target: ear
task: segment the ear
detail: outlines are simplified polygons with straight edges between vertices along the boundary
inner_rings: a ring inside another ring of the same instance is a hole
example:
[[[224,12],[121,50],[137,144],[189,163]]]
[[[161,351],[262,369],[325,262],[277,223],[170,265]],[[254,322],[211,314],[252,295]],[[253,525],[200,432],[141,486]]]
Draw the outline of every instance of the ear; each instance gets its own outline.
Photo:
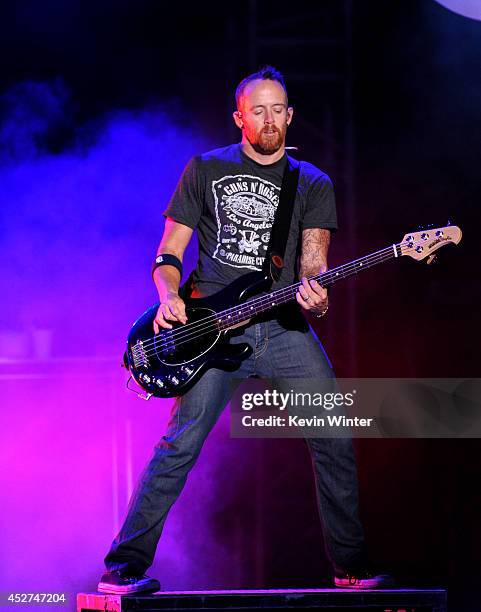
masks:
[[[294,111],[293,107],[289,107],[287,108],[286,119],[286,124],[289,125],[290,125],[291,122],[293,117]]]
[[[236,125],[239,129],[243,129],[244,125],[242,118],[242,114],[240,111],[236,110],[233,114],[233,118]]]

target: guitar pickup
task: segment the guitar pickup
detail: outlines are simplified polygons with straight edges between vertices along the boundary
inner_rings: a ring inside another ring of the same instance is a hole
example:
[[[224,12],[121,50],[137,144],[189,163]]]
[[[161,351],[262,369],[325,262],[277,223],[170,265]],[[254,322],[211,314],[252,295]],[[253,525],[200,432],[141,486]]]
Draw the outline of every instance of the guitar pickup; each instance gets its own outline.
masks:
[[[162,335],[161,342],[162,346],[161,347],[161,352],[164,354],[174,353],[175,349],[175,342],[172,337],[172,330],[167,330],[161,333],[161,337]]]

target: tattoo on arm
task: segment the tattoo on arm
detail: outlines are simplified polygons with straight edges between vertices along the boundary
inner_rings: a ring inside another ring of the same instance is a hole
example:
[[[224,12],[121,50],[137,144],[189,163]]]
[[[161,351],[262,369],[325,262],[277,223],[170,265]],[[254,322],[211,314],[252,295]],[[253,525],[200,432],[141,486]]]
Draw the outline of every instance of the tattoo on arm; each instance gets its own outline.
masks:
[[[302,246],[300,260],[300,277],[309,277],[318,275],[322,266],[327,266],[327,257],[330,241],[330,230],[314,228],[304,230],[302,236]]]

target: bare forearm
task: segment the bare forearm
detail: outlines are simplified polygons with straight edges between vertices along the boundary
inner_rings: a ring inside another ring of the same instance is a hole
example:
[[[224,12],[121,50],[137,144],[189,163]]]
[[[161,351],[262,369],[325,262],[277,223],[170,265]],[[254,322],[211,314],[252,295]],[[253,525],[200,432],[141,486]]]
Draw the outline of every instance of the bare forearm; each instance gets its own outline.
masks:
[[[308,229],[303,231],[301,255],[300,260],[300,270],[299,274],[300,278],[305,277],[309,278],[317,275],[322,271],[327,269],[327,259],[330,241],[330,231],[323,229]]]
[[[321,317],[327,312],[328,304],[328,298],[326,289],[322,287],[319,283],[312,278],[323,272],[327,269],[327,257],[330,239],[330,234],[329,230],[314,228],[304,230],[302,236],[302,245],[300,263],[300,277],[301,281],[298,292],[296,294],[296,300],[304,310],[317,317]]]
[[[153,276],[153,279],[159,295],[160,302],[166,301],[168,294],[178,294],[181,277],[179,271],[174,266],[168,265],[162,265],[155,269]]]

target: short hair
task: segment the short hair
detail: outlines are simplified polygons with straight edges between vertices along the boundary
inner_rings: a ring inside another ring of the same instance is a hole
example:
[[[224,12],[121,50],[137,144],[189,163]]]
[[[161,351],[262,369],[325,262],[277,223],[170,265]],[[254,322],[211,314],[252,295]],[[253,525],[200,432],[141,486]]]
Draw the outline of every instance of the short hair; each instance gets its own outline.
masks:
[[[269,65],[266,65],[258,71],[247,76],[240,82],[236,89],[235,95],[237,107],[239,109],[239,102],[246,87],[249,83],[255,80],[270,80],[278,82],[283,88],[285,92],[287,101],[287,91],[283,75],[275,68]]]

